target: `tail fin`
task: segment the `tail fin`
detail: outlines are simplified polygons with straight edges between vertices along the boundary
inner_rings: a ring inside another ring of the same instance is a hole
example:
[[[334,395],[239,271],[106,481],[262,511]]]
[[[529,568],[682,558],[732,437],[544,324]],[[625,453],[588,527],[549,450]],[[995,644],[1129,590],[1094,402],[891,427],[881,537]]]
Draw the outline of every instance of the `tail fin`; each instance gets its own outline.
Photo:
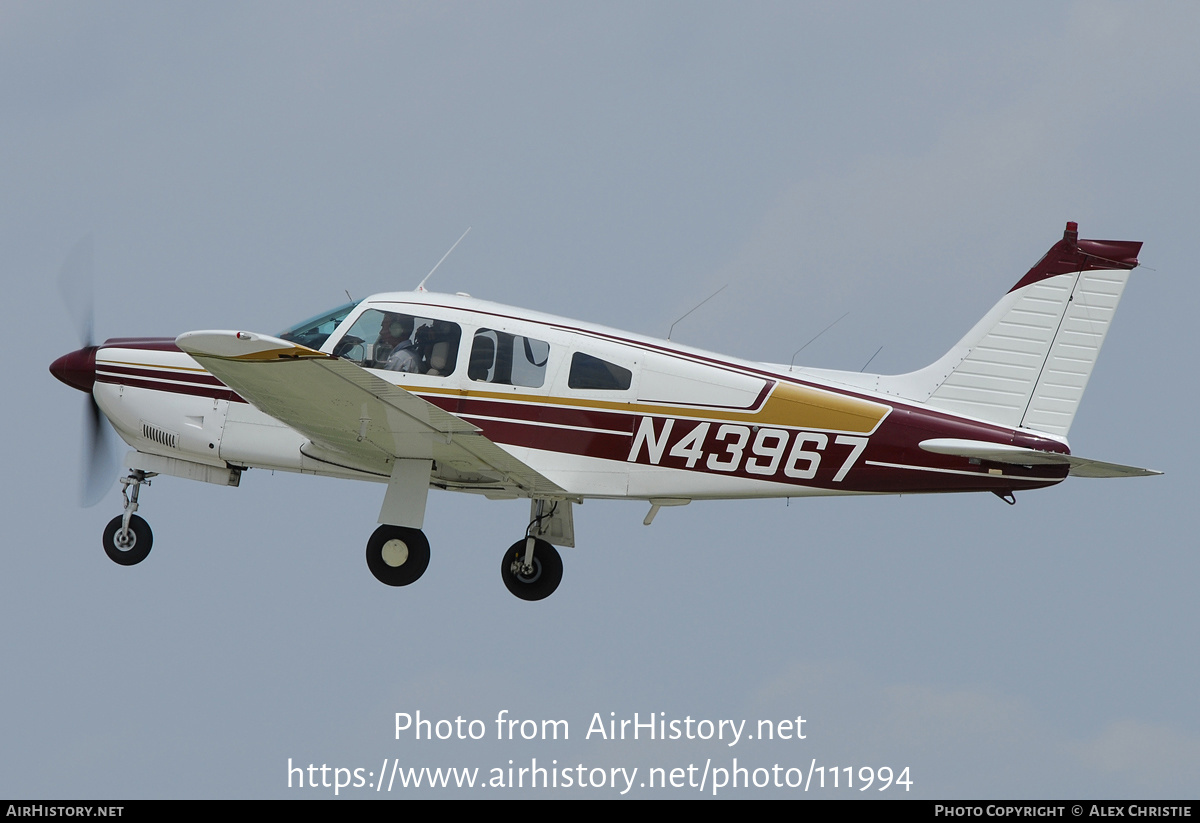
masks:
[[[917,372],[878,379],[880,389],[951,412],[965,414],[1014,428],[1021,427],[1066,437],[1132,269],[1137,266],[1141,242],[1078,240],[1077,223],[1068,222],[1063,237],[943,358]]]

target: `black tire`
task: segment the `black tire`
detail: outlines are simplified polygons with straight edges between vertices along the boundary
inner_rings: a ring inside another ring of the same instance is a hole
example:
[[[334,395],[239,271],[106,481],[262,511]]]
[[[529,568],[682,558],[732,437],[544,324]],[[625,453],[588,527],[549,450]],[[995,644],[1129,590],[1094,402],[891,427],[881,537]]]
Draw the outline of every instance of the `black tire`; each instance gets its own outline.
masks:
[[[125,539],[118,539],[118,533],[121,531],[123,516],[118,516],[109,522],[103,533],[103,544],[106,553],[111,560],[120,565],[133,566],[143,561],[151,551],[153,540],[151,528],[144,519],[135,514],[130,517],[129,532]]]
[[[533,564],[534,572],[526,577],[513,569],[523,560],[526,550],[526,539],[521,539],[510,547],[504,555],[501,571],[504,582],[509,591],[520,599],[534,601],[545,599],[555,591],[561,582],[563,571],[562,559],[556,549],[549,543],[540,539],[535,540]]]
[[[373,534],[367,544],[366,553],[367,564],[373,575],[381,582],[390,586],[406,586],[418,580],[427,569],[430,557],[430,547],[427,539],[421,530],[382,524]],[[398,545],[391,541],[400,541]]]

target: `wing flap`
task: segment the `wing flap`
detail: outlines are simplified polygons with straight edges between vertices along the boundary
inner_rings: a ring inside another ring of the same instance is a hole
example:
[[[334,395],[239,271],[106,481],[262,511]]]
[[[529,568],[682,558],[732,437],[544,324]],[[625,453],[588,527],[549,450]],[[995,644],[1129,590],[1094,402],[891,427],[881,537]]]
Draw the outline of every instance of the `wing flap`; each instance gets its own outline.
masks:
[[[300,432],[322,450],[342,456],[347,464],[387,475],[389,463],[396,458],[432,459],[451,467],[457,476],[477,478],[463,486],[498,484],[532,495],[562,495],[564,490],[481,434],[478,427],[348,361],[267,335],[228,331],[204,331],[181,334],[175,342],[206,369],[257,408]]]

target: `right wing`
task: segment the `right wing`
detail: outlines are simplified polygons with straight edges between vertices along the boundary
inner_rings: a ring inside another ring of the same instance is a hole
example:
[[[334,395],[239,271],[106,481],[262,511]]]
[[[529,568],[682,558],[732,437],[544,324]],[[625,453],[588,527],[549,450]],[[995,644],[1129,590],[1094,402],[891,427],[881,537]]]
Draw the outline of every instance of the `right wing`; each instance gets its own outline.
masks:
[[[483,435],[476,426],[348,361],[267,335],[228,331],[196,331],[178,336],[176,345],[251,404],[308,437],[315,448],[304,450],[312,458],[387,477],[394,459],[433,459],[437,465],[435,483],[449,488],[504,491],[535,497],[563,496],[566,491]]]

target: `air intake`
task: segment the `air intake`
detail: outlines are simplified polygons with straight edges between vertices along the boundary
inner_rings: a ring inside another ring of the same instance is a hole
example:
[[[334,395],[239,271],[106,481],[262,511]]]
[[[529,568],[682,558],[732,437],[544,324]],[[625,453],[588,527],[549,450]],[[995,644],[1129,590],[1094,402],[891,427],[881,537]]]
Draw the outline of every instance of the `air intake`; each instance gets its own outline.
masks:
[[[170,448],[176,448],[177,437],[176,434],[166,431],[147,423],[143,422],[143,437],[151,441]]]

